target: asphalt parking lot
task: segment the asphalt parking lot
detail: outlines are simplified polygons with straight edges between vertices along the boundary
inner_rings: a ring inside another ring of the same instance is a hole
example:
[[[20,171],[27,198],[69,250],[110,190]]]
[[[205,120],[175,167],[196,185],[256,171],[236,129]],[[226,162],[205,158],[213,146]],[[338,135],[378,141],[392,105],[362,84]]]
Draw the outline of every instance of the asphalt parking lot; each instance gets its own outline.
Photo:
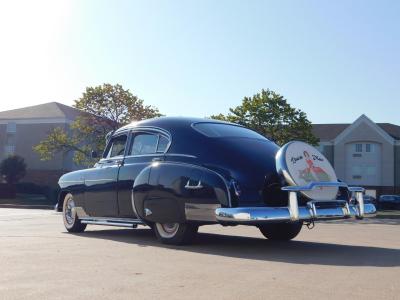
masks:
[[[256,228],[241,226],[235,227],[203,226],[194,245],[182,247],[165,246],[158,243],[150,230],[142,226],[136,230],[93,226],[81,234],[69,234],[65,232],[60,215],[52,211],[0,208],[0,299],[272,299],[336,299],[340,298],[355,299],[400,299],[400,222],[389,219],[364,221],[360,224],[354,222],[319,224],[312,231],[305,228],[294,241],[286,243],[273,243],[263,238]]]

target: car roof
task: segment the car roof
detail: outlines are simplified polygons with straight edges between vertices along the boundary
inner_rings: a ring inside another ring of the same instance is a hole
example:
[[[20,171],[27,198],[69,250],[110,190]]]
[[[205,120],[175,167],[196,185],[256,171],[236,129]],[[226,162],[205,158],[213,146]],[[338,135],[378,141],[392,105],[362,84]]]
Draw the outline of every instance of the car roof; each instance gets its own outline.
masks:
[[[116,132],[122,131],[128,129],[133,129],[139,127],[152,127],[170,130],[173,128],[190,128],[193,123],[214,123],[227,124],[237,126],[242,126],[237,124],[218,120],[212,119],[201,118],[187,117],[156,117],[158,118],[153,118],[135,122],[133,122],[118,129]]]

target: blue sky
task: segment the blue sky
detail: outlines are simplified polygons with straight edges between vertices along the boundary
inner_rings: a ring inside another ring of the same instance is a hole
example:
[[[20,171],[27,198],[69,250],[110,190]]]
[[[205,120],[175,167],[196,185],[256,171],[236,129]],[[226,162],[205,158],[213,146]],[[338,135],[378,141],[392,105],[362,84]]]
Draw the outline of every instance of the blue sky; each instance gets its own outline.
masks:
[[[0,34],[3,38],[0,50],[0,74],[1,84],[0,111],[52,101],[73,105],[73,99],[79,98],[85,87],[104,83],[120,83],[149,104],[156,106],[166,115],[203,116],[228,112],[229,107],[239,105],[243,96],[250,96],[263,89],[269,88],[285,96],[292,105],[305,111],[313,123],[353,122],[362,112],[377,122],[390,122],[400,125],[400,1],[53,1],[44,1],[3,1],[0,5]]]

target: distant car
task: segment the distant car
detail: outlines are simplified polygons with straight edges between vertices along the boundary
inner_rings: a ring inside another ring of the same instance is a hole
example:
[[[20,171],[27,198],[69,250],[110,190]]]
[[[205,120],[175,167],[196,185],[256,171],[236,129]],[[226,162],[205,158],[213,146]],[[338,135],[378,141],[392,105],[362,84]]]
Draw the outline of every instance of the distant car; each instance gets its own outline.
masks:
[[[242,224],[258,227],[263,235],[272,240],[290,240],[297,236],[304,223],[308,224],[316,220],[341,219],[374,215],[375,205],[363,203],[363,188],[352,188],[337,180],[334,170],[327,159],[315,148],[303,142],[290,142],[281,148],[273,142],[251,130],[236,124],[204,119],[162,117],[138,122],[122,127],[108,136],[107,145],[101,158],[94,167],[65,174],[58,180],[61,190],[57,207],[63,214],[64,225],[69,232],[80,232],[85,230],[87,224],[121,226],[135,228],[138,224],[152,227],[161,242],[171,244],[189,243],[201,225],[218,224],[226,226]],[[356,194],[356,203],[350,203],[350,197],[336,198],[340,187]]]
[[[339,191],[338,199],[344,199],[350,197],[350,203],[356,203],[357,201],[355,195],[352,195],[347,192],[347,190],[345,190],[344,194],[341,194]],[[377,209],[377,200],[373,197],[369,195],[365,195],[363,196],[364,200],[364,204],[373,204]]]
[[[375,205],[375,206],[377,205],[377,201],[375,197],[368,195],[364,195],[364,202],[365,204],[369,203]]]
[[[379,197],[378,206],[380,208],[392,208],[390,209],[400,208],[400,196],[398,195],[382,195]]]

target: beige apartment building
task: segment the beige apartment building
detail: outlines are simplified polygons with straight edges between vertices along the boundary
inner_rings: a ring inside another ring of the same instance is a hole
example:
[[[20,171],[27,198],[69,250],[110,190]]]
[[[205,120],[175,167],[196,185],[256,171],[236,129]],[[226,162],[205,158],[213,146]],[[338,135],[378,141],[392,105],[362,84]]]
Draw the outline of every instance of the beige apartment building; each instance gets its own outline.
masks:
[[[23,181],[33,182],[42,185],[55,184],[61,174],[73,170],[77,168],[72,159],[74,153],[62,154],[57,154],[51,161],[42,161],[32,148],[45,138],[53,128],[60,127],[69,131],[69,125],[81,114],[80,110],[55,102],[42,104],[23,108],[0,112],[0,159],[3,159],[9,155],[18,155],[24,158],[27,164],[27,174]]]
[[[400,126],[388,123],[375,123],[365,115],[361,115],[356,121],[351,124],[313,124],[313,132],[320,140],[319,148],[332,163],[339,179],[346,182],[351,185],[363,186],[367,189],[367,193],[373,196],[378,196],[382,194],[400,194]]]

